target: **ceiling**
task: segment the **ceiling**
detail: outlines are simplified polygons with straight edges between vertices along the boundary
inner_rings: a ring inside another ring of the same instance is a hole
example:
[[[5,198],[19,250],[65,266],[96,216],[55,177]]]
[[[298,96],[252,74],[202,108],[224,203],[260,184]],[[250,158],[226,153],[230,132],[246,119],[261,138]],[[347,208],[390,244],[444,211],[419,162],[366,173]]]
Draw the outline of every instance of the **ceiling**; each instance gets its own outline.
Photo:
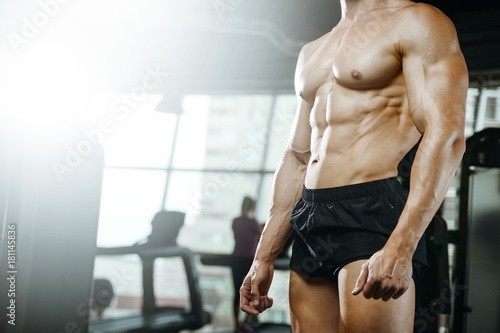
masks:
[[[293,91],[293,78],[296,61],[301,46],[331,30],[340,18],[339,0],[115,0],[111,1],[89,0],[61,5],[60,11],[52,20],[49,27],[26,45],[22,45],[21,53],[33,54],[37,48],[51,54],[59,50],[53,57],[62,57],[78,65],[80,74],[93,92],[127,92],[144,77],[147,67],[157,67],[169,73],[168,78],[156,92],[179,91],[186,93],[270,92]],[[500,2],[456,0],[452,1],[436,0],[427,2],[443,10],[455,23],[464,55],[473,81],[497,83],[500,63]],[[26,6],[10,3],[12,13],[3,21],[3,27],[12,31],[20,31],[20,18],[34,12],[35,7],[26,10]]]

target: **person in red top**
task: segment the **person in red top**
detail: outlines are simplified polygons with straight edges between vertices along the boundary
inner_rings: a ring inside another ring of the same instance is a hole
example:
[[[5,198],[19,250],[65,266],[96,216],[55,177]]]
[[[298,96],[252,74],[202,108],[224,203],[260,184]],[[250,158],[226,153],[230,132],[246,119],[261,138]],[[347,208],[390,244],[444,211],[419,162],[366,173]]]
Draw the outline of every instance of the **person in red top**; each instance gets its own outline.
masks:
[[[253,332],[245,323],[238,323],[240,297],[239,296],[239,288],[251,266],[262,229],[261,225],[258,222],[253,216],[255,211],[256,201],[246,195],[242,204],[241,215],[233,220],[232,226],[235,242],[235,247],[232,255],[238,257],[231,266],[233,274],[233,280],[235,293],[234,304],[234,317],[237,332]],[[249,320],[247,316],[245,321]]]
[[[232,255],[253,259],[262,229],[261,226],[253,216],[255,211],[256,201],[247,196],[243,199],[241,215],[233,220],[232,227],[234,233],[235,243],[235,247]]]

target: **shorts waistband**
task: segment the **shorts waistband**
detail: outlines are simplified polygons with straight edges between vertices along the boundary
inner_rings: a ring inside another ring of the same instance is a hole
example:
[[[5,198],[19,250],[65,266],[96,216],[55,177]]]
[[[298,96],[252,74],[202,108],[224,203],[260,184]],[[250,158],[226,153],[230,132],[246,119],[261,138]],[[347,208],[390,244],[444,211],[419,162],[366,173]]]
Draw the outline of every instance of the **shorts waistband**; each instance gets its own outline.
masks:
[[[399,191],[403,188],[396,177],[390,178],[355,184],[330,188],[316,189],[307,189],[304,185],[302,192],[302,198],[304,201],[316,203],[346,200],[381,194],[386,194],[389,192],[395,192]]]

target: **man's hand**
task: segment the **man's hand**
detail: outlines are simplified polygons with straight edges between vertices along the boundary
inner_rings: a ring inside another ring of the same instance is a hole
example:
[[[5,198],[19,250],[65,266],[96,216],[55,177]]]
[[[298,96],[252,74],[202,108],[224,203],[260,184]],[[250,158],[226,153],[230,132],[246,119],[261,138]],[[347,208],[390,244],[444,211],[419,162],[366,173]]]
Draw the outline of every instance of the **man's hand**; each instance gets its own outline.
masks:
[[[241,308],[244,312],[257,315],[269,308],[273,306],[273,299],[269,298],[267,294],[272,281],[274,270],[274,266],[271,264],[267,264],[259,263],[259,261],[255,260],[249,272],[245,278],[240,290],[240,296]]]
[[[396,252],[385,248],[377,252],[366,262],[362,265],[360,274],[357,280],[356,285],[352,293],[356,295],[363,291],[363,295],[367,298],[382,299],[386,301],[392,298],[396,299],[402,296],[409,287],[411,282],[412,272],[412,258],[407,256],[401,256],[396,254]]]

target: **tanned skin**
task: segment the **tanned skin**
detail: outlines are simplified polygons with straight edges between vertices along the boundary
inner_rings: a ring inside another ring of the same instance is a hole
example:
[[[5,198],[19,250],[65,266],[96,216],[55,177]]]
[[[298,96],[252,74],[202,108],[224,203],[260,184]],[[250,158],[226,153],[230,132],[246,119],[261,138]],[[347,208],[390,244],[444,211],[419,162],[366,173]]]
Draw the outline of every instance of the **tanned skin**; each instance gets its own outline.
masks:
[[[341,0],[342,18],[332,31],[303,47],[298,60],[295,78],[298,107],[288,145],[275,174],[271,208],[252,266],[240,290],[242,311],[257,314],[272,306],[273,300],[267,295],[273,276],[273,264],[292,230],[289,220],[292,208],[301,195],[303,185],[310,189],[328,188],[377,180],[396,176],[398,163],[422,136],[422,141],[416,154],[411,175],[409,197],[395,229],[384,247],[369,259],[352,262],[341,269],[337,284],[321,277],[305,279],[292,270],[290,277],[290,306],[293,332],[412,332],[414,313],[414,284],[412,278],[412,257],[418,242],[444,198],[465,149],[464,130],[465,107],[468,84],[468,74],[453,24],[444,14],[434,7],[405,0]]]

